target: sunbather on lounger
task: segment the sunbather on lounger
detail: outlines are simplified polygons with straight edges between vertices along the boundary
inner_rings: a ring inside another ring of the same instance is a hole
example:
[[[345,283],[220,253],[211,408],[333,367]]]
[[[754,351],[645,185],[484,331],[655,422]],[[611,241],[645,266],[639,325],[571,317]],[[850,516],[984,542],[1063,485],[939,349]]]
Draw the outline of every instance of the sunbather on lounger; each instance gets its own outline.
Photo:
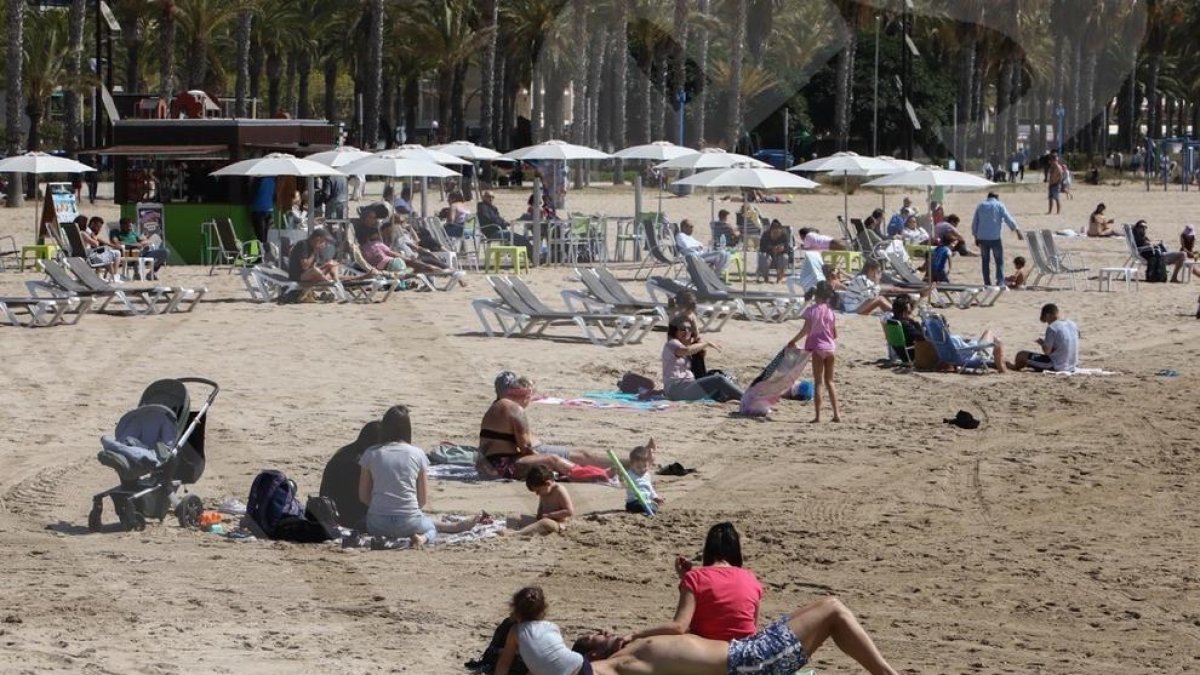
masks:
[[[692,635],[661,635],[624,644],[622,638],[603,632],[579,638],[574,644],[574,651],[584,654],[593,675],[624,675],[628,673],[648,673],[656,675],[725,675],[732,673],[767,675],[790,675],[804,666],[828,638],[867,671],[879,675],[896,675],[897,671],[889,665],[853,613],[837,598],[827,596],[780,618],[750,638],[729,641],[711,640]]]
[[[289,254],[289,278],[293,281],[304,283],[322,283],[335,282],[339,280],[338,264],[334,261],[320,262],[319,253],[328,244],[328,234],[322,228],[315,228],[307,240],[294,244]]]
[[[481,423],[479,449],[480,461],[477,466],[481,473],[512,479],[522,478],[532,466],[543,466],[558,473],[568,475],[577,464],[609,468],[610,461],[583,451],[572,451],[565,448],[542,443],[534,433],[525,415],[525,409],[533,400],[534,390],[532,381],[505,370],[495,380],[496,399],[485,413]]]

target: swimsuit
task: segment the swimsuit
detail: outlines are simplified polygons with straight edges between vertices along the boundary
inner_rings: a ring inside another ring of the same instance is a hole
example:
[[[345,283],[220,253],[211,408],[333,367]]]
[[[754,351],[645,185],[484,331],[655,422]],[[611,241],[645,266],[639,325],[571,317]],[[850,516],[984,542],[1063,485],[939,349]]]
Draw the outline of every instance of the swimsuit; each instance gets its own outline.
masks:
[[[484,456],[496,471],[499,477],[512,480],[517,479],[517,461],[521,455],[514,453],[502,453]],[[480,433],[480,438],[510,443],[516,447],[516,438],[514,434],[494,431],[489,429],[481,428]]]
[[[729,644],[727,662],[727,675],[791,675],[808,663],[808,656],[801,642],[788,626],[789,617],[785,615],[757,634],[749,638],[732,640]]]
[[[515,435],[511,433],[499,432],[489,429],[481,428],[480,433],[480,438],[507,442],[516,445],[517,441]]]

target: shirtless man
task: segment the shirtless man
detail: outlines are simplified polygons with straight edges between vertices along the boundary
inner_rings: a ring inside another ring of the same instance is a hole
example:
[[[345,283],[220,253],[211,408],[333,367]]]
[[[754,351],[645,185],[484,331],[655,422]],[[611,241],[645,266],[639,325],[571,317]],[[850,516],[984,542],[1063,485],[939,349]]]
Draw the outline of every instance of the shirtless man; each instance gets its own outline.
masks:
[[[532,466],[543,466],[559,474],[569,474],[576,464],[609,468],[609,460],[581,451],[571,451],[565,448],[543,444],[533,432],[525,414],[525,408],[532,402],[534,391],[531,380],[505,370],[495,380],[496,399],[486,412],[481,423],[479,449],[480,461],[476,464],[481,473],[511,479],[521,478]]]
[[[836,598],[828,597],[812,603],[780,619],[750,638],[729,642],[709,640],[692,635],[657,636],[634,641],[622,647],[621,638],[603,633],[582,638],[575,643],[575,650],[583,652],[590,663],[594,675],[726,675],[734,672],[747,675],[791,675],[808,663],[811,656],[829,637],[845,653],[874,675],[896,675],[897,671],[888,664],[850,610]]]

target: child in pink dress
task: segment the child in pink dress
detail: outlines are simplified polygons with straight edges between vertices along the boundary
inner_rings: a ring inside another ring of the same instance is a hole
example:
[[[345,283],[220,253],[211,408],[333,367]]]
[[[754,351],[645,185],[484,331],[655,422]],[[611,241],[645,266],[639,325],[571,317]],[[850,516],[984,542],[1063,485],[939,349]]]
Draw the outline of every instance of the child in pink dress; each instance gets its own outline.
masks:
[[[795,348],[802,338],[805,339],[804,349],[810,353],[814,377],[814,394],[813,398],[815,414],[812,423],[819,423],[822,397],[821,392],[822,383],[826,386],[833,414],[832,422],[840,422],[836,392],[833,380],[834,372],[837,332],[835,315],[830,305],[834,295],[832,287],[826,282],[819,282],[814,291],[814,302],[803,312],[804,325],[801,330],[789,343],[789,347]]]

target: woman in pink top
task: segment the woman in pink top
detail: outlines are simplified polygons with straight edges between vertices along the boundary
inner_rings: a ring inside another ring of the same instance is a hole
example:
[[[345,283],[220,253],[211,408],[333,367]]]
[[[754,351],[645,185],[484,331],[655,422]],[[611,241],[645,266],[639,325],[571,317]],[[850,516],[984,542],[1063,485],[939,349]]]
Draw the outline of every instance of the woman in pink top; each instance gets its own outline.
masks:
[[[692,563],[681,556],[676,559],[675,570],[680,577],[679,598],[674,619],[669,623],[631,635],[625,641],[658,635],[673,635],[692,634],[706,639],[728,641],[755,635],[763,590],[754,573],[743,568],[739,534],[730,522],[722,522],[711,527],[705,541],[702,567],[693,568]]]
[[[821,389],[823,382],[828,393],[833,414],[832,421],[840,422],[835,386],[833,382],[837,333],[835,316],[830,304],[834,294],[831,286],[826,282],[819,282],[814,290],[814,302],[804,312],[802,316],[805,322],[801,330],[789,343],[788,347],[795,348],[801,339],[805,339],[804,349],[810,353],[814,377],[814,393],[813,397],[815,416],[812,422],[816,423],[820,421],[821,398]]]

